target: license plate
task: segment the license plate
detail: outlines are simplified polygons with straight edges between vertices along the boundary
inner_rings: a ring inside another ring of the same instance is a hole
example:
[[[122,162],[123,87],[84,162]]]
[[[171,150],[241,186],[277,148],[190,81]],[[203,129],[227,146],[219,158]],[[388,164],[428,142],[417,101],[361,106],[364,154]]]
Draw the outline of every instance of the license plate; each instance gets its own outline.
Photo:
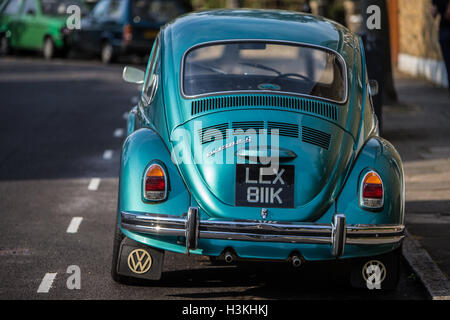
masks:
[[[149,30],[144,32],[144,37],[149,39],[151,38],[155,38],[157,36],[158,32],[158,30]]]
[[[236,169],[236,185],[235,202],[236,206],[279,208],[294,208],[294,189],[295,167],[290,165],[280,165],[272,168],[261,165],[237,164]],[[262,168],[270,168],[265,170],[265,173]]]

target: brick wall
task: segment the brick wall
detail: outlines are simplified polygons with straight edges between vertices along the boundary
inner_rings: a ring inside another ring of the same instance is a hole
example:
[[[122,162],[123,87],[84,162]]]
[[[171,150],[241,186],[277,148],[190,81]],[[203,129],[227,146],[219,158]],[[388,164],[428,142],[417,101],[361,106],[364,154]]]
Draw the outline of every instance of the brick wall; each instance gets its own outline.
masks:
[[[431,6],[431,0],[398,0],[399,16],[399,29],[400,53],[427,59],[442,60],[442,57],[438,41],[438,31],[439,19],[433,19],[430,12]]]

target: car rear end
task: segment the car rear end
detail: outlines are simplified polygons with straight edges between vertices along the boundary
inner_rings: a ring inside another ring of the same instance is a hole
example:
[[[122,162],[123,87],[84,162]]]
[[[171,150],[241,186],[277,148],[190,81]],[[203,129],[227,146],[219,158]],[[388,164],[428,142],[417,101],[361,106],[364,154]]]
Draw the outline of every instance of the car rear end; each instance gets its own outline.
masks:
[[[157,244],[162,249],[215,256],[226,255],[230,252],[241,258],[284,260],[299,253],[307,260],[329,260],[337,257],[350,258],[361,255],[361,245],[366,256],[389,251],[403,239],[403,226],[397,215],[391,214],[402,210],[390,206],[396,202],[386,200],[384,207],[379,207],[384,194],[380,187],[382,178],[386,183],[389,177],[376,162],[388,158],[387,149],[377,151],[382,143],[375,139],[355,161],[355,133],[345,129],[349,114],[359,111],[347,101],[360,94],[348,79],[348,66],[339,52],[326,48],[285,41],[247,40],[225,40],[198,44],[185,52],[182,63],[181,99],[177,102],[169,102],[173,91],[168,90],[164,101],[179,108],[167,108],[171,135],[169,145],[172,157],[169,161],[161,160],[164,165],[179,172],[192,198],[188,206],[183,207],[176,199],[177,191],[166,190],[173,176],[164,173],[167,183],[146,174],[135,182],[145,181],[140,190],[161,195],[159,199],[141,197],[150,203],[146,212],[136,206],[122,206],[120,216],[122,230],[149,235],[151,244],[153,236],[172,236],[172,246]],[[351,182],[362,187],[362,198],[358,199],[358,188],[351,186],[344,198],[339,194],[350,183],[345,179],[352,170],[358,174],[365,172],[369,180],[352,177]],[[378,169],[380,177],[363,168],[351,168],[357,164]],[[336,205],[340,200],[353,205],[338,212]],[[382,153],[384,157],[374,163],[369,156]],[[163,210],[162,206],[172,203],[173,207],[168,211]],[[170,117],[174,113],[182,113],[178,118]],[[185,238],[181,246],[178,242],[180,236]],[[121,184],[127,179],[124,170]],[[389,196],[401,195],[392,190]],[[386,211],[371,213],[371,209]],[[150,155],[146,159],[156,158]]]
[[[242,38],[207,39],[204,20],[204,13],[194,25],[192,17],[184,26],[194,37],[197,30],[201,37],[193,46],[183,45],[183,52],[168,52],[162,67],[163,71],[181,70],[180,80],[164,81],[165,113],[170,139],[164,141],[170,154],[155,155],[156,145],[153,141],[138,143],[133,141],[150,134],[140,130],[130,135],[123,158],[130,159],[121,172],[121,190],[133,190],[133,194],[120,195],[118,224],[123,235],[153,249],[204,255],[230,262],[241,259],[291,261],[296,267],[304,261],[355,260],[355,286],[365,286],[364,279],[371,275],[373,257],[388,269],[395,284],[399,250],[404,235],[404,184],[401,160],[393,146],[377,135],[367,95],[363,51],[354,48],[359,44],[351,34],[345,34],[355,45],[336,50],[323,43],[307,43],[298,41],[265,39],[258,31],[244,32],[255,25],[261,26],[271,22],[267,18],[259,24],[250,19],[240,24],[233,12],[212,12],[225,17],[211,19],[230,33],[239,34]],[[148,176],[155,161],[144,164],[128,155],[133,145],[139,145],[140,159],[159,159],[162,170]],[[180,61],[180,65],[167,67],[173,60]],[[285,24],[273,22],[279,30]],[[142,198],[149,202],[142,208]],[[320,29],[321,20],[313,26]],[[179,179],[181,187],[174,187]]]

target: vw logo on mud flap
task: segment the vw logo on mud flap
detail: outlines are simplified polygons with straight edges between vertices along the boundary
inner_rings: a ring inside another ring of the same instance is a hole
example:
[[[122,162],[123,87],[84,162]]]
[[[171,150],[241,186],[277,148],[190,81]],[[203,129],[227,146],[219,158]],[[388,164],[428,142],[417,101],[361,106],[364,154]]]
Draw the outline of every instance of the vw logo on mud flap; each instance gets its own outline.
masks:
[[[386,269],[383,263],[377,260],[371,260],[364,265],[362,269],[362,275],[366,283],[367,288],[370,290],[377,289],[381,289],[381,284],[384,280],[386,276]]]
[[[128,266],[134,273],[138,274],[142,274],[147,272],[150,268],[152,264],[152,259],[150,255],[146,250],[140,249],[135,249],[129,254],[128,259]]]

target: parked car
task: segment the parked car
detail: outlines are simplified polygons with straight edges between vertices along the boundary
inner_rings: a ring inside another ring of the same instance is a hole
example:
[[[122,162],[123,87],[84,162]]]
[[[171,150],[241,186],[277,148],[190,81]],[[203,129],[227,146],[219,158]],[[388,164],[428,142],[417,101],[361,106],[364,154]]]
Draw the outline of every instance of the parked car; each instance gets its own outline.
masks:
[[[220,10],[195,13],[181,17],[162,28],[154,44],[146,72],[126,66],[122,75],[126,81],[143,85],[140,100],[129,114],[127,135],[122,151],[117,215],[112,266],[112,279],[126,283],[133,279],[160,279],[165,251],[208,256],[215,262],[231,263],[241,260],[284,261],[296,266],[313,261],[341,261],[350,267],[347,274],[355,287],[391,289],[396,287],[399,275],[399,260],[404,230],[404,176],[402,162],[393,145],[379,136],[371,96],[376,94],[376,83],[367,78],[363,45],[360,38],[342,26],[324,18],[286,11],[242,10]]]
[[[80,13],[84,13],[84,7],[82,2],[78,0],[6,0],[0,8],[0,53],[4,55],[9,53],[13,49],[18,49],[39,50],[46,59],[51,59],[58,53],[63,54],[67,52],[68,46],[68,36],[70,32],[66,25],[66,21],[69,16],[66,10],[69,5],[77,5],[81,9]]]
[[[159,31],[160,27],[176,17],[192,9],[186,1],[176,0],[100,0],[89,14],[81,22],[81,29],[76,31],[73,35],[73,42],[78,50],[92,53],[100,54],[101,58],[104,63],[109,63],[119,56],[127,54],[137,54],[141,56],[148,55],[154,40]]]

